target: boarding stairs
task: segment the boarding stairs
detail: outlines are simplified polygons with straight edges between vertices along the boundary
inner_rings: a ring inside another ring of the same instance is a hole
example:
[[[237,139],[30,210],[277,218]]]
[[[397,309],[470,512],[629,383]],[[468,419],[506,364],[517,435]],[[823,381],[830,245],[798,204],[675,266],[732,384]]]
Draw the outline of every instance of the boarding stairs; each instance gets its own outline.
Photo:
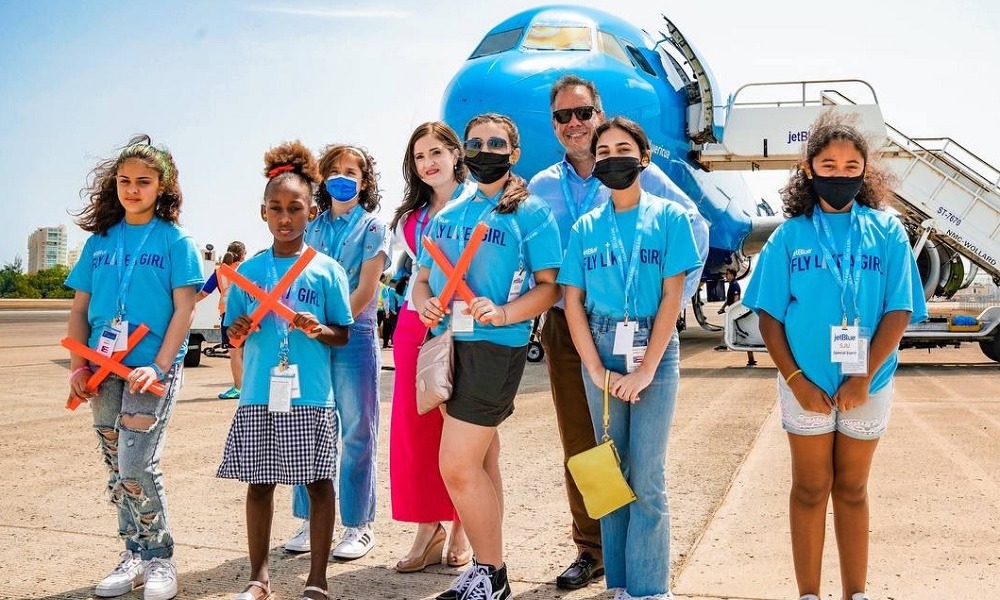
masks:
[[[748,83],[731,96],[725,110],[723,131],[720,140],[701,144],[692,140],[691,156],[707,170],[740,170],[789,169],[801,160],[801,145],[808,137],[810,125],[826,110],[853,114],[853,124],[871,138],[885,165],[899,177],[895,208],[916,242],[913,249],[916,257],[927,248],[938,262],[929,273],[924,295],[949,294],[971,282],[977,268],[986,271],[999,286],[1000,282],[1000,171],[950,138],[912,138],[884,122],[873,88],[861,80]],[[1000,307],[990,307],[979,316],[980,326],[974,331],[958,331],[947,322],[933,321],[911,327],[906,333],[910,346],[943,345],[937,341],[984,340],[1000,354],[1000,335],[994,335],[1000,324]],[[726,342],[734,349],[762,350],[756,324],[747,323],[746,308],[727,315]],[[869,96],[871,100],[857,104],[838,89],[846,86]],[[967,271],[956,255],[964,256],[971,266]],[[781,99],[773,99],[776,91]]]

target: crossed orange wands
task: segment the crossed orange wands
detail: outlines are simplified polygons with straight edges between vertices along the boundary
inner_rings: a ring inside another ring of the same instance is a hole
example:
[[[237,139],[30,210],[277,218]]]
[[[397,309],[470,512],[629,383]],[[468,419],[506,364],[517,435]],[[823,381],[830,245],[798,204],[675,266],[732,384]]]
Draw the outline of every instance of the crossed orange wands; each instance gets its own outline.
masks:
[[[258,306],[250,316],[251,322],[250,331],[255,330],[259,324],[269,312],[273,312],[293,324],[296,313],[290,308],[279,301],[312,259],[318,251],[308,245],[299,257],[282,277],[270,293],[266,292],[251,281],[227,265],[223,264],[220,269],[221,274],[260,302]],[[234,338],[229,342],[234,346],[239,347],[246,338]]]
[[[127,338],[127,349],[113,352],[110,357],[104,355],[74,339],[67,337],[62,340],[60,344],[75,354],[91,362],[100,366],[99,370],[91,375],[87,382],[87,390],[96,392],[99,385],[109,374],[114,373],[123,378],[127,378],[133,368],[125,366],[121,362],[131,349],[135,347],[144,336],[149,332],[149,328],[144,324],[140,324]],[[78,396],[72,395],[67,399],[66,408],[74,411],[84,400]],[[158,396],[163,396],[166,390],[163,384],[159,382],[154,382],[147,391]]]
[[[475,295],[465,282],[464,277],[470,266],[474,255],[483,241],[488,230],[488,226],[483,222],[479,222],[473,230],[468,245],[459,257],[457,263],[453,266],[440,248],[429,237],[425,236],[422,241],[425,248],[448,279],[438,298],[443,308],[447,307],[455,293],[468,303],[472,303]]]

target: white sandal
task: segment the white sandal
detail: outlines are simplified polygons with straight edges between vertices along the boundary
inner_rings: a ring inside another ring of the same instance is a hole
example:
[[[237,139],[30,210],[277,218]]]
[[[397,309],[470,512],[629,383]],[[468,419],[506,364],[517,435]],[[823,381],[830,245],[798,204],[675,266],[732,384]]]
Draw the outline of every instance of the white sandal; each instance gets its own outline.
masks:
[[[273,596],[268,582],[267,584],[252,579],[247,585],[245,590],[233,596],[231,600],[268,600]],[[251,589],[256,587],[263,591],[265,595],[257,597]]]
[[[320,588],[316,586],[306,586],[303,591],[303,593],[300,598],[300,600],[316,600],[305,595],[305,592],[316,592],[322,594],[325,598],[329,598],[329,594],[327,590]]]

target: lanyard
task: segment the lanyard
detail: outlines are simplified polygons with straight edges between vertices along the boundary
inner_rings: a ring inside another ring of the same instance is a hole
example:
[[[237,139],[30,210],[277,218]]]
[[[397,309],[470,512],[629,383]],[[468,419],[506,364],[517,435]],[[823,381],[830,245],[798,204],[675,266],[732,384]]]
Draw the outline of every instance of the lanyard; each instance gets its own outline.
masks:
[[[494,198],[490,198],[478,192],[468,200],[461,214],[459,222],[460,231],[458,236],[459,256],[463,253],[467,244],[465,233],[466,228],[471,231],[475,225],[469,228],[467,218],[469,210],[475,203],[475,198],[478,196],[484,199],[485,208],[481,210],[474,223],[482,221],[489,225],[497,213],[491,209],[497,206],[499,197],[503,194],[503,188]]]
[[[358,205],[352,209],[350,218],[345,227],[339,231],[332,243],[328,245],[329,235],[328,230],[333,230],[333,221],[341,217],[334,217],[331,209],[325,212],[324,216],[320,218],[314,228],[315,238],[324,252],[340,263],[347,237],[354,229],[364,213],[364,208]]]
[[[600,181],[594,178],[583,201],[580,205],[576,204],[575,198],[571,192],[568,180],[569,178],[569,170],[565,162],[561,164],[561,174],[560,181],[565,204],[568,212],[572,219],[573,225],[578,220],[581,212],[585,213],[591,209],[593,201],[599,191],[600,185]]]
[[[645,200],[645,194],[641,194],[639,203],[634,242],[631,254],[627,256],[628,266],[628,271],[626,275],[624,262],[626,258],[624,246],[618,228],[613,202],[609,200],[605,206],[605,211],[608,216],[611,240],[615,253],[619,256],[618,269],[625,284],[624,293],[624,321],[628,323],[629,309],[629,300],[632,288],[635,283],[639,262],[639,254],[643,231],[642,226],[648,211],[649,204]]]
[[[118,311],[115,319],[116,323],[122,321],[126,313],[126,307],[125,303],[134,269],[139,259],[140,253],[158,223],[158,219],[154,218],[144,228],[142,236],[139,243],[132,253],[132,260],[125,267],[125,238],[127,226],[123,218],[121,224],[118,245],[116,251],[116,262],[119,282],[118,305]]]
[[[857,301],[861,270],[861,263],[860,256],[855,260],[852,254],[854,232],[858,232],[858,250],[861,245],[861,217],[856,206],[852,207],[850,214],[850,228],[845,242],[840,264],[833,258],[832,249],[835,245],[835,240],[830,225],[821,209],[817,206],[814,210],[812,219],[820,248],[823,254],[824,263],[841,290],[841,302],[843,314],[842,325],[846,327],[848,320],[848,316],[845,295],[852,291],[855,326],[859,323],[860,314]]]
[[[419,254],[419,250],[421,246],[422,234],[429,220],[428,213],[430,205],[428,203],[417,216],[415,234],[415,239],[414,237],[416,254]]]
[[[279,366],[283,372],[289,364],[289,342],[290,324],[272,312],[268,316],[273,322],[279,342]],[[266,252],[266,264],[268,271],[268,276],[266,282],[266,291],[270,293],[277,285],[279,280],[273,247]],[[295,307],[294,293],[290,293],[286,305],[294,311]],[[289,292],[294,288],[295,282],[289,288]]]

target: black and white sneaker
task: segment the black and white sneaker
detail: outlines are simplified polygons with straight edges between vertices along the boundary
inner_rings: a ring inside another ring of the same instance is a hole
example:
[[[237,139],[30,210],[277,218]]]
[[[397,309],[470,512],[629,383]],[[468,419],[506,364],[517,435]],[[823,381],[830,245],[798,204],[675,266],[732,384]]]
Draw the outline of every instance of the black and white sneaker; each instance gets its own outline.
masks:
[[[506,565],[498,569],[488,566],[480,566],[485,572],[481,571],[471,583],[465,592],[459,600],[509,600],[513,595],[507,579]]]
[[[436,600],[461,600],[466,592],[475,580],[482,576],[488,576],[488,571],[487,567],[479,565],[473,557],[471,566],[454,580],[449,589],[436,596]]]

